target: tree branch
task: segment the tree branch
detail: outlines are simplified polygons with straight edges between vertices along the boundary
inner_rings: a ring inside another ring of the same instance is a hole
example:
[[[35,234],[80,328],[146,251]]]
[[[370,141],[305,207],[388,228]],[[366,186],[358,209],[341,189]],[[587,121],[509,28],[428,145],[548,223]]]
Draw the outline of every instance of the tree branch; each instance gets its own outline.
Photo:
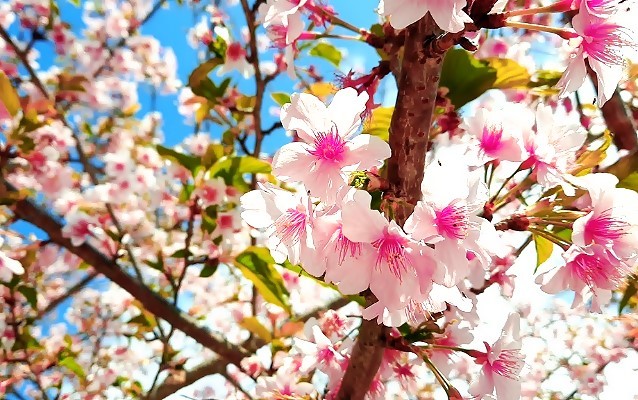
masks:
[[[427,57],[424,50],[424,44],[427,39],[441,32],[429,15],[407,28],[402,62],[398,82],[399,91],[390,127],[390,144],[392,155],[387,164],[389,181],[394,197],[407,197],[408,201],[421,199],[421,184],[424,174],[424,168],[429,136],[440,78],[443,54]],[[376,320],[368,321],[363,319],[355,347],[336,399],[343,400],[358,400],[364,398],[381,364],[387,327],[378,324]],[[402,207],[395,216],[397,223],[403,224],[412,210]],[[370,294],[366,297],[367,305],[376,302],[374,295]]]
[[[605,103],[601,109],[603,117],[610,132],[614,135],[613,139],[614,143],[619,149],[632,150],[638,148],[637,126],[627,109],[617,88],[609,100]],[[597,82],[597,77],[594,71],[587,65],[588,75],[595,86]]]
[[[37,227],[46,233],[51,241],[73,253],[92,266],[97,271],[125,290],[141,303],[149,312],[166,321],[175,328],[183,332],[205,347],[215,352],[240,368],[240,361],[250,353],[243,348],[234,345],[215,335],[206,329],[197,325],[181,313],[179,309],[172,305],[153,291],[123,271],[115,261],[108,258],[86,242],[78,247],[72,245],[71,241],[62,235],[62,224],[51,215],[41,209],[28,199],[18,200],[14,205],[14,212],[17,217]],[[4,181],[4,190],[11,191],[16,191],[8,182]]]
[[[173,374],[168,376],[161,385],[158,386],[148,394],[145,397],[146,400],[160,400],[176,392],[182,388],[190,385],[205,377],[212,375],[225,373],[230,362],[223,359],[219,359],[212,362],[206,363],[190,371],[180,374]]]

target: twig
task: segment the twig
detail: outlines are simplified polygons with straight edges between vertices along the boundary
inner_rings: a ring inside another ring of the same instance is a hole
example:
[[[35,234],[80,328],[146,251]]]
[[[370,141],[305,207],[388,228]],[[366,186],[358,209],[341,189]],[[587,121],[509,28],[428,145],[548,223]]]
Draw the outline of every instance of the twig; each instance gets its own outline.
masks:
[[[205,328],[201,327],[180,312],[180,310],[143,284],[137,281],[123,271],[115,261],[107,257],[86,242],[79,246],[74,246],[69,239],[63,236],[62,231],[63,226],[56,218],[44,211],[27,199],[17,201],[14,205],[14,212],[17,217],[37,227],[46,233],[51,241],[73,253],[130,294],[142,304],[146,310],[167,322],[208,349],[212,350],[240,368],[240,361],[250,354],[243,347],[233,345]],[[2,182],[8,191],[16,190],[7,182]]]
[[[39,311],[35,318],[40,319],[42,318],[52,311],[62,303],[83,289],[96,278],[99,274],[96,272],[90,272],[81,280],[70,288],[66,293],[50,302],[45,308]]]

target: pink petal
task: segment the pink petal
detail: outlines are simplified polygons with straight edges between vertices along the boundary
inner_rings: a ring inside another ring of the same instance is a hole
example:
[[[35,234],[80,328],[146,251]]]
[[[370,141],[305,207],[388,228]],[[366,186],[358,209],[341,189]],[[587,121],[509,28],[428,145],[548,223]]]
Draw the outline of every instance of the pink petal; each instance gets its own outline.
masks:
[[[350,140],[347,144],[349,151],[345,160],[344,159],[344,164],[349,166],[356,165],[356,168],[360,170],[367,170],[373,167],[379,167],[383,165],[383,160],[385,160],[391,156],[391,150],[388,143],[377,137],[365,134],[361,134]]]

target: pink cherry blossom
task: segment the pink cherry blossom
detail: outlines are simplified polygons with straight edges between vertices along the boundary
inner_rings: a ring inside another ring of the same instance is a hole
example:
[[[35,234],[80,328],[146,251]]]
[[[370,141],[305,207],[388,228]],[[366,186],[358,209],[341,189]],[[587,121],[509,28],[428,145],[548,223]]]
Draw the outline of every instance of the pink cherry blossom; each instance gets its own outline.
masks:
[[[487,244],[488,237],[494,238],[496,234],[494,227],[486,220],[477,216],[487,200],[487,190],[476,174],[472,174],[463,166],[453,167],[449,165],[441,166],[437,163],[432,163],[427,167],[422,187],[424,199],[417,203],[413,213],[406,222],[405,229],[415,239],[430,244],[434,244],[436,259],[441,266],[434,278],[436,282],[449,286],[455,285],[469,273],[467,253],[471,252],[478,256],[484,266],[490,262],[490,255],[483,244]]]
[[[604,246],[597,244],[593,244],[586,247],[580,247],[574,244],[563,254],[566,264],[539,275],[535,281],[541,285],[542,290],[548,293],[556,293],[566,289],[575,291],[574,306],[581,304],[586,298],[591,297],[592,301],[591,310],[600,312],[602,306],[607,304],[611,297],[611,291],[617,288],[622,281],[631,271],[629,266],[617,258]]]
[[[314,235],[317,251],[313,260],[302,260],[304,268],[307,272],[315,276],[320,276],[325,273],[325,280],[336,284],[340,291],[344,294],[355,294],[363,291],[369,287],[372,271],[371,267],[375,262],[375,250],[370,243],[353,242],[343,234],[343,224],[340,211],[332,214],[328,214],[318,217],[315,221]]]
[[[219,26],[214,27],[215,33],[225,41],[227,45],[224,63],[217,71],[218,77],[228,73],[233,70],[236,70],[246,79],[253,75],[254,75],[254,67],[246,58],[246,51],[240,42],[232,41],[227,28]]]
[[[308,382],[300,382],[300,378],[299,374],[295,372],[291,366],[282,366],[277,371],[275,375],[271,377],[259,377],[257,381],[256,394],[258,398],[277,399],[286,399],[292,396],[302,396],[311,394],[315,391],[314,386]]]
[[[607,181],[613,185],[604,183],[592,182],[587,186],[591,203],[591,211],[585,216],[574,221],[573,227],[572,240],[574,244],[583,247],[592,244],[599,244],[608,248],[617,257],[625,260],[636,257],[638,245],[638,193],[632,190],[612,187],[619,180],[612,175],[607,175],[611,178]]]
[[[75,246],[80,246],[90,238],[92,237],[101,236],[102,231],[95,218],[81,211],[75,211],[66,215],[66,224],[62,231],[63,236],[70,239],[74,247]]]
[[[520,325],[520,315],[515,313],[509,316],[503,328],[503,332],[500,338],[490,346],[485,341],[486,352],[473,351],[469,354],[475,357],[475,363],[483,365],[477,381],[470,387],[470,394],[477,396],[489,395],[496,391],[496,395],[499,400],[516,400],[520,398],[521,384],[519,376],[524,365],[524,360],[521,350],[521,340],[519,335]]]
[[[471,19],[463,10],[467,3],[467,0],[381,0],[379,6],[379,10],[382,15],[390,17],[390,22],[395,29],[402,29],[421,19],[425,15],[429,12],[439,27],[444,30],[451,32],[458,32],[465,28],[465,23],[472,23]]]
[[[7,269],[16,275],[20,275],[24,274],[25,270],[21,263],[19,261],[12,258],[7,255],[4,251],[0,250],[0,269]],[[4,238],[0,237],[0,247],[4,242]]]
[[[637,35],[632,26],[633,22],[627,16],[623,18],[615,17],[607,19],[596,16],[583,11],[588,2],[584,2],[581,6],[581,12],[573,18],[572,23],[580,41],[568,64],[567,69],[557,85],[561,90],[560,96],[564,97],[580,88],[583,84],[587,76],[586,60],[596,74],[598,91],[597,106],[602,107],[612,95],[624,74],[625,58],[630,50],[635,50],[638,45]]]
[[[252,227],[265,230],[268,238],[267,244],[273,255],[279,253],[284,254],[294,264],[298,264],[306,251],[314,251],[314,245],[312,239],[313,209],[309,198],[305,193],[295,194],[277,187],[271,184],[260,184],[259,189],[251,191],[241,196],[240,201],[242,209],[241,217]],[[279,262],[285,261],[275,259]]]
[[[550,188],[560,185],[568,196],[574,194],[574,188],[566,181],[565,176],[575,160],[575,152],[581,148],[586,139],[586,132],[580,124],[575,122],[563,122],[553,112],[550,106],[539,104],[536,113],[536,127],[535,132],[530,129],[524,129],[523,134],[524,147],[529,157],[523,164],[534,167],[538,182],[546,188]]]
[[[316,323],[307,323],[305,329],[307,340],[299,339],[294,339],[294,346],[296,350],[304,356],[300,369],[303,373],[309,371],[316,369],[328,375],[331,382],[337,382],[343,375],[344,371],[342,367],[346,358],[340,352],[338,348],[344,344],[338,343],[334,343],[324,334]]]
[[[353,136],[361,124],[361,114],[365,109],[367,93],[358,94],[353,88],[346,88],[337,92],[329,106],[325,106],[319,99],[309,94],[293,94],[290,103],[282,106],[281,121],[286,130],[295,130],[302,141],[288,144],[278,150],[273,159],[273,173],[282,181],[300,181],[306,186],[312,195],[320,198],[330,204],[336,202],[336,193],[347,184],[351,172],[382,166],[384,160],[390,156],[390,146],[378,137],[365,134]]]
[[[370,288],[379,300],[378,306],[384,307],[391,311],[405,309],[412,296],[427,295],[431,289],[435,265],[431,255],[431,249],[420,245],[405,234],[395,221],[388,221],[380,212],[370,209],[371,196],[366,192],[357,191],[353,196],[351,201],[346,202],[342,207],[343,223],[342,232],[351,241],[372,244],[376,261],[368,267],[373,269],[370,284]]]

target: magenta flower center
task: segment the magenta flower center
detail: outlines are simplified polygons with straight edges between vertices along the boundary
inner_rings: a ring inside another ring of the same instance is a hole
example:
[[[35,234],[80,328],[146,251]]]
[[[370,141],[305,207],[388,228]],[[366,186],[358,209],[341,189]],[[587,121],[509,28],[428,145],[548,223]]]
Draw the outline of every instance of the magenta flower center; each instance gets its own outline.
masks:
[[[624,65],[624,55],[627,47],[634,47],[636,46],[629,32],[619,25],[607,23],[595,23],[585,27],[582,46],[585,53],[592,58],[606,65]]]
[[[267,28],[273,47],[281,49],[285,48],[288,44],[287,41],[287,37],[288,29],[283,25],[271,25]]]
[[[502,350],[499,355],[498,358],[491,363],[491,371],[509,379],[518,380],[521,371],[524,365],[523,357],[519,349],[509,349],[507,350]]]
[[[307,217],[306,213],[298,209],[294,209],[290,208],[277,219],[274,224],[276,236],[282,241],[295,243],[299,241],[303,233],[305,233],[306,227]]]
[[[407,239],[399,235],[388,232],[386,228],[383,236],[371,244],[378,250],[376,265],[379,269],[385,262],[388,267],[397,278],[401,279],[402,271],[406,271],[410,265],[410,261],[407,255],[406,249]]]
[[[241,45],[240,43],[236,42],[235,43],[231,43],[227,48],[226,53],[227,58],[232,61],[237,61],[241,59],[243,57],[245,57],[246,53],[244,49]]]
[[[314,144],[314,149],[310,151],[310,154],[325,162],[338,163],[344,160],[346,149],[346,143],[341,136],[338,135],[336,131],[333,130],[328,133],[321,133],[317,134]]]
[[[435,210],[435,221],[439,234],[447,238],[464,239],[466,236],[470,227],[469,214],[466,206],[453,203],[440,210]]]
[[[588,243],[596,242],[605,243],[616,241],[626,233],[629,226],[627,222],[614,218],[609,209],[599,215],[591,218],[586,223],[584,230],[585,241]]]
[[[490,125],[486,124],[483,129],[483,132],[480,141],[480,146],[484,153],[488,155],[493,155],[497,152],[502,149],[503,145],[502,139],[503,131],[502,126],[496,125]]]
[[[355,258],[361,256],[361,243],[351,241],[346,237],[342,234],[341,228],[337,231],[337,235],[335,247],[339,255],[339,266],[343,263],[347,257]]]
[[[572,272],[583,282],[591,288],[597,287],[608,288],[614,288],[623,279],[622,268],[610,264],[609,260],[597,254],[591,254],[581,253],[576,256],[570,264]]]

